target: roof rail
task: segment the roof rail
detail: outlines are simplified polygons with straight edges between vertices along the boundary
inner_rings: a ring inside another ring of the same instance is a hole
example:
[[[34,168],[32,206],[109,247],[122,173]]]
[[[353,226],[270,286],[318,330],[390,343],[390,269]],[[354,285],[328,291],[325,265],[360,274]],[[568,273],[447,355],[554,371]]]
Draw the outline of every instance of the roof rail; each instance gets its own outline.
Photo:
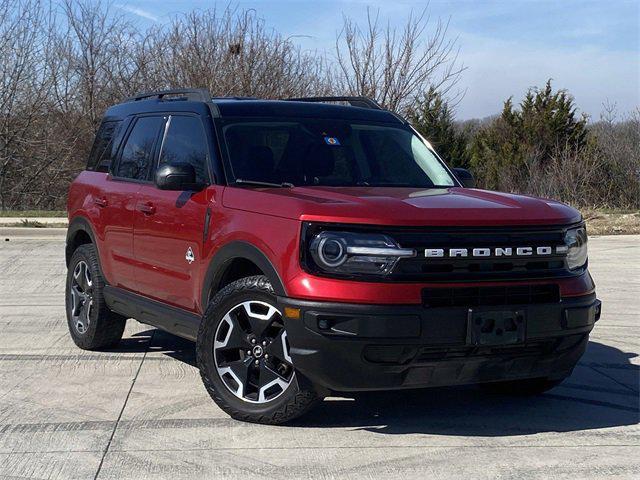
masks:
[[[289,98],[285,100],[290,101],[315,102],[319,103],[336,102],[347,102],[352,106],[373,109],[382,110],[382,108],[375,100],[362,96],[322,96],[320,97],[311,97]]]
[[[238,101],[251,100],[260,100],[259,98],[251,96],[218,96],[216,97],[212,97],[212,100],[216,101],[217,100],[234,100]]]
[[[187,100],[209,102],[212,97],[207,89],[170,89],[161,91],[149,92],[135,95],[126,99],[127,102],[144,100],[147,99],[156,98],[159,100],[166,96],[175,95],[186,97]]]

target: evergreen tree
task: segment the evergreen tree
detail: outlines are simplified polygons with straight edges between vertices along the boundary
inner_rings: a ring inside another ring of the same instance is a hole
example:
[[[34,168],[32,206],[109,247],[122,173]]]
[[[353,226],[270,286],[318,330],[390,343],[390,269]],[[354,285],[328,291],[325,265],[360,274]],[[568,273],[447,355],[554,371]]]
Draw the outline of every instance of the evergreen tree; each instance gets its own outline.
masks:
[[[563,89],[554,93],[550,79],[542,89],[535,88],[529,89],[520,105],[519,110],[514,108],[511,97],[505,102],[501,115],[487,127],[480,130],[473,140],[470,148],[471,166],[485,188],[509,190],[509,185],[505,185],[505,180],[514,185],[518,180],[526,186],[526,176],[533,162],[539,168],[544,168],[557,151],[582,152],[588,145],[586,116],[577,116],[573,98]]]
[[[416,130],[430,142],[439,154],[450,166],[467,168],[469,164],[469,156],[467,152],[467,140],[465,135],[456,127],[453,113],[449,105],[439,92],[431,88],[417,104],[411,110],[408,115],[410,121]]]

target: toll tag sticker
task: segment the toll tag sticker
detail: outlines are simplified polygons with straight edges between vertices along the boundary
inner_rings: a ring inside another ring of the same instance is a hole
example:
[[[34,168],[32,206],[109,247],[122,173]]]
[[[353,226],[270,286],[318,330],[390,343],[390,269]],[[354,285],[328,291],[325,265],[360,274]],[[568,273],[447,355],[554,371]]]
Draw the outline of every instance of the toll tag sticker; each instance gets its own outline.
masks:
[[[339,140],[335,137],[324,136],[324,140],[327,145],[335,146],[339,146],[340,144]]]

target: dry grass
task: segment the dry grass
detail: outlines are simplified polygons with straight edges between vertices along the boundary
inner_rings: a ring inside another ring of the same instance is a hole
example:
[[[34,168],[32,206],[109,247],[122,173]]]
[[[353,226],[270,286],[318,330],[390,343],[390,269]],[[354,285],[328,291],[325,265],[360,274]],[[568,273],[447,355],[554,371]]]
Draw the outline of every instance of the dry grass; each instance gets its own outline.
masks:
[[[0,210],[0,217],[17,217],[21,218],[40,217],[60,217],[62,218],[67,217],[67,212],[63,210]]]
[[[640,234],[640,210],[622,210],[618,211],[612,210],[591,210],[582,212],[587,224],[589,236],[598,235],[638,234]]]

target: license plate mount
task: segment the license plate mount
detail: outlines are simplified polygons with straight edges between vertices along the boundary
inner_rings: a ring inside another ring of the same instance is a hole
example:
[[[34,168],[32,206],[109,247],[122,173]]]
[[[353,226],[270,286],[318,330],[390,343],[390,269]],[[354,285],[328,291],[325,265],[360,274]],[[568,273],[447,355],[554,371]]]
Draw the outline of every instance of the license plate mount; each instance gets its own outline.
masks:
[[[467,344],[472,345],[481,346],[505,345],[522,343],[525,341],[526,325],[526,318],[524,310],[508,310],[474,311],[469,308],[468,313],[467,338]]]

